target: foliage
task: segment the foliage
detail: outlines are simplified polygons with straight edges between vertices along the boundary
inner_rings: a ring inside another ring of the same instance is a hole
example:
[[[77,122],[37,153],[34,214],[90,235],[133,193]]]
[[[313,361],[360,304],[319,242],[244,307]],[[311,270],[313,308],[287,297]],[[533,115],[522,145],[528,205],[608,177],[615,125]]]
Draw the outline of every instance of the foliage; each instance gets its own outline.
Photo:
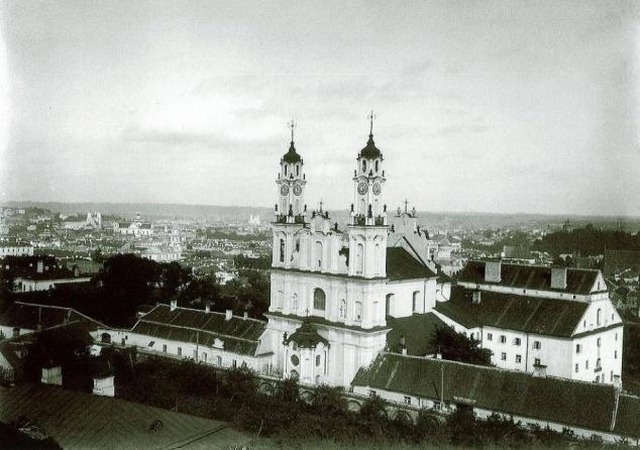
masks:
[[[463,362],[480,365],[491,366],[491,360],[492,352],[488,349],[483,349],[479,347],[480,342],[474,339],[466,337],[462,334],[458,333],[452,328],[448,326],[439,326],[434,330],[430,339],[430,344],[433,348],[437,348],[441,354],[443,359]]]
[[[589,224],[584,227],[573,230],[563,230],[551,233],[534,242],[533,249],[548,252],[553,255],[568,254],[576,252],[583,256],[598,255],[604,254],[605,249],[613,249],[640,250],[640,233],[633,235],[620,230],[597,229],[593,225]]]
[[[241,269],[258,269],[265,270],[270,268],[271,264],[271,255],[263,255],[256,258],[247,257],[242,254],[234,256],[234,263],[236,268]]]

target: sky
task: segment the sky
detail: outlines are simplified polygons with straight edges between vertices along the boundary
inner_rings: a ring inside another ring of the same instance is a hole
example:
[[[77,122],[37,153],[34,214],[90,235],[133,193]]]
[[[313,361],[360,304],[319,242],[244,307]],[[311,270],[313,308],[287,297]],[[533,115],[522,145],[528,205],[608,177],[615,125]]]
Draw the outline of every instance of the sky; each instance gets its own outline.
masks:
[[[368,113],[375,110],[374,137],[384,156],[386,202],[392,210],[406,199],[420,211],[465,211],[513,213],[640,215],[640,1],[351,1],[347,2],[199,1],[5,1],[0,4],[0,201],[171,203],[252,206],[273,206],[277,197],[275,179],[290,139],[288,121],[296,120],[295,145],[304,159],[307,181],[306,201],[312,209],[321,199],[326,209],[347,209],[352,201],[352,176],[358,151],[365,146],[369,130]]]

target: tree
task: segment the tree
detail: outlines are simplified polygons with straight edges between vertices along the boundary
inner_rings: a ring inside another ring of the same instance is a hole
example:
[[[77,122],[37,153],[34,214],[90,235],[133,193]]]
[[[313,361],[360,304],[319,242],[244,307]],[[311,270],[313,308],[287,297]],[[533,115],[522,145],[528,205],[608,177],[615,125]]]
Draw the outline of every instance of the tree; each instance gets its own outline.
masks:
[[[346,413],[348,409],[346,398],[344,396],[344,389],[341,387],[333,387],[322,383],[321,385],[315,386],[311,394],[311,405],[314,411],[317,411],[319,414],[329,416],[342,415]]]
[[[293,378],[285,378],[277,383],[274,397],[279,400],[290,403],[294,404],[298,402],[300,398],[300,392],[299,385],[297,379]]]
[[[454,329],[448,326],[438,327],[434,330],[430,339],[430,345],[438,350],[443,359],[463,362],[480,365],[491,366],[491,360],[492,352],[488,349],[483,349],[479,347],[480,342],[456,332]]]

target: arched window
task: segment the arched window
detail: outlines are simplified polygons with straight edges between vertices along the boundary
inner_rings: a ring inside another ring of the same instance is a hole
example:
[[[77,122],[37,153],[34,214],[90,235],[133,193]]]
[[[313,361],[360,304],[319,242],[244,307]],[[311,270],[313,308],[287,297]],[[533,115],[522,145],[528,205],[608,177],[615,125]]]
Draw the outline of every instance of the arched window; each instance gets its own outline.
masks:
[[[315,244],[315,249],[316,267],[318,268],[322,268],[323,250],[323,246],[321,242],[317,241]]]
[[[386,316],[390,316],[391,310],[391,304],[394,297],[394,293],[390,293],[386,295]]]
[[[324,292],[321,288],[316,288],[314,291],[314,310],[318,310],[323,311],[325,310],[326,301],[326,297]]]
[[[316,357],[316,367],[319,367],[321,364],[321,357],[322,356],[318,355]]]
[[[366,162],[364,159],[362,162],[362,171],[365,172],[366,170]]]
[[[284,239],[280,239],[279,258],[280,263],[284,262],[285,256],[285,243]]]
[[[287,165],[285,165],[284,168],[284,172],[285,176],[287,175],[288,171]]]
[[[300,166],[298,165],[296,165],[296,175],[299,176]]]
[[[292,312],[297,312],[298,308],[298,301],[297,294],[294,293],[292,297],[291,304],[291,309],[294,311]]]
[[[358,243],[356,247],[356,274],[361,274],[363,273],[364,265],[364,248],[363,244],[359,243]]]
[[[375,171],[377,172],[379,169],[379,162],[377,159],[375,162]]]
[[[375,273],[376,275],[380,273],[380,263],[381,257],[380,244],[376,243],[374,247],[374,255]]]
[[[597,321],[596,319],[597,326],[600,326],[601,324],[601,308],[597,309]]]
[[[362,313],[363,315],[362,306],[362,302],[359,301],[355,303],[355,320],[360,321],[362,320]]]
[[[299,373],[295,370],[291,370],[290,373],[290,378],[295,380],[299,379]]]
[[[413,306],[413,311],[414,313],[419,312],[419,297],[420,291],[414,291],[412,296]]]
[[[601,347],[601,338],[598,338],[597,341],[597,347]]]

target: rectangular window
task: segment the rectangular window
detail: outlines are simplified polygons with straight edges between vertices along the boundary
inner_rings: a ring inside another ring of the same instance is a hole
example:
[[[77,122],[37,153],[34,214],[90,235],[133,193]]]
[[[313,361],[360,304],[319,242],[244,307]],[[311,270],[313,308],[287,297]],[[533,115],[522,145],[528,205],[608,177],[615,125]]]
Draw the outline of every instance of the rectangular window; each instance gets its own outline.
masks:
[[[522,360],[521,355],[516,355],[515,359],[516,361],[516,363],[521,363]]]
[[[521,345],[521,338],[517,337],[514,340],[514,345],[519,346]]]
[[[178,356],[182,356],[182,349],[181,347],[177,347],[177,354]]]
[[[575,373],[579,373],[579,364],[576,363],[575,366]]]
[[[507,357],[507,354],[503,352],[501,354],[501,360],[506,361]]]
[[[541,361],[540,358],[535,358],[534,362],[534,366],[538,366],[541,365]]]
[[[500,337],[500,343],[506,343],[506,336],[502,335]]]
[[[588,371],[589,367],[589,362],[587,359],[585,362],[585,369],[587,369]]]
[[[235,368],[237,367],[237,362],[234,358],[232,362],[232,367]]]
[[[614,359],[617,359],[617,350],[615,350],[614,353]]]
[[[404,403],[408,405],[411,405],[411,397],[409,396],[404,396]]]
[[[167,351],[167,345],[165,344],[163,344],[162,349],[163,353],[166,353]]]
[[[492,333],[487,333],[487,339],[488,341],[492,341]]]
[[[217,356],[216,360],[216,364],[220,366],[222,366],[222,358],[221,356]]]
[[[541,349],[541,342],[539,341],[534,341],[533,346],[533,348],[537,350]]]
[[[580,344],[576,344],[576,353],[580,353],[581,351],[581,346]]]

